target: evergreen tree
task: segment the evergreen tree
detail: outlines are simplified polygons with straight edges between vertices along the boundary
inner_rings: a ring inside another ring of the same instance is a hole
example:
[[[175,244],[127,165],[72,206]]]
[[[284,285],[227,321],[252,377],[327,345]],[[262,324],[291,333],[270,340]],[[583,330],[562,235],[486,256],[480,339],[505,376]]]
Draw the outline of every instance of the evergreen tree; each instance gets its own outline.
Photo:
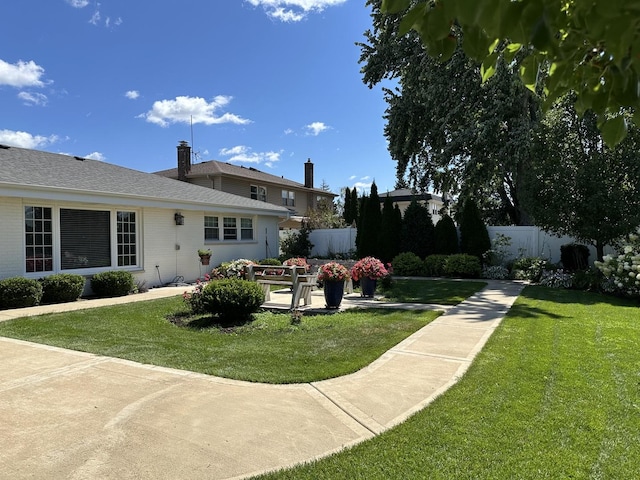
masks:
[[[358,254],[360,258],[367,256],[372,256],[379,257],[379,251],[378,240],[382,217],[380,206],[380,201],[375,182],[373,182],[371,188],[370,194],[367,198],[363,206],[363,210],[358,223],[358,233],[356,239]]]
[[[356,247],[356,253],[359,258],[367,255],[362,255],[362,252],[366,250],[367,246],[365,227],[366,223],[365,219],[367,211],[366,206],[368,203],[369,199],[367,195],[363,195],[358,201],[359,209],[358,207],[359,214],[356,220],[357,225],[356,240],[355,239]]]
[[[414,198],[405,211],[402,226],[401,251],[414,253],[423,259],[434,252],[434,227],[431,215],[428,209]]]
[[[352,215],[352,210],[351,201],[352,203],[351,191],[349,187],[346,187],[344,193],[344,202],[343,217],[346,224],[350,226],[355,219]]]
[[[487,229],[481,217],[480,212],[475,202],[470,197],[464,203],[460,221],[460,246],[461,252],[476,256],[482,259],[482,255],[492,247]]]
[[[379,257],[384,263],[389,263],[399,252],[399,242],[401,230],[401,215],[400,218],[400,224],[397,223],[397,215],[401,211],[395,209],[391,199],[388,195],[384,201],[382,210],[381,223],[379,231],[378,245]]]
[[[457,229],[453,220],[449,215],[445,214],[435,225],[434,244],[434,253],[439,254],[456,254],[459,250]]]

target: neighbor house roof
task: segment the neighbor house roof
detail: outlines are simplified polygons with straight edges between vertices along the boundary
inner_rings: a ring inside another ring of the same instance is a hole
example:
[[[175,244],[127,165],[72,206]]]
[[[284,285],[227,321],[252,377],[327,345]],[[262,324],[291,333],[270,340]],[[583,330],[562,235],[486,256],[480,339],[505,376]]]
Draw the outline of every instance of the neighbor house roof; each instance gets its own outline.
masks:
[[[387,196],[391,197],[392,200],[397,202],[402,201],[411,201],[414,197],[417,200],[429,200],[442,201],[441,197],[434,194],[428,193],[420,193],[414,192],[410,189],[406,188],[407,189],[399,189],[391,191],[385,192],[379,194],[380,200],[382,203]]]
[[[211,160],[191,165],[190,171],[186,176],[187,179],[211,175],[238,177],[252,181],[273,184],[307,190],[328,196],[337,196],[336,194],[320,189],[304,187],[305,185],[282,177],[263,172],[252,167],[246,167],[218,161]],[[174,168],[155,172],[157,175],[177,179],[178,177],[178,169]]]
[[[214,209],[222,211],[249,211],[260,214],[288,217],[288,210],[283,207],[175,180],[150,173],[146,173],[100,161],[60,154],[0,145],[0,195],[56,199],[68,199],[78,201],[86,200],[89,196],[97,202],[99,197],[114,204],[114,198],[127,198],[126,204],[145,206],[160,206],[170,208],[201,209]]]

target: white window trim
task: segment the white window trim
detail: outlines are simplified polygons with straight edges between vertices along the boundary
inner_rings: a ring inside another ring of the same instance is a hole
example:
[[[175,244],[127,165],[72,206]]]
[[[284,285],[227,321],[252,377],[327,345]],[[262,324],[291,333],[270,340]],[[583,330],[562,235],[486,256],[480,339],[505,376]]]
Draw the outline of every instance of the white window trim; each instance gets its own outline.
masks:
[[[202,225],[203,225],[202,236],[205,245],[226,244],[244,244],[257,243],[257,215],[225,214],[208,213],[203,216]],[[204,217],[218,217],[218,222],[219,238],[216,240],[208,240],[204,239]],[[236,239],[224,239],[224,218],[234,218],[236,222],[235,231],[236,229]],[[242,240],[242,219],[250,219],[252,222],[252,239]]]
[[[62,273],[80,274],[86,276],[105,271],[116,270],[139,271],[143,269],[143,247],[142,214],[141,209],[121,207],[92,207],[80,205],[54,204],[34,201],[32,202],[23,202],[22,209],[22,270],[25,278],[40,278],[44,276]],[[108,211],[110,215],[110,225],[111,265],[106,267],[83,268],[77,269],[62,269],[61,261],[60,220],[60,209],[78,210]],[[53,261],[53,269],[49,271],[26,272],[26,233],[24,225],[26,207],[35,207],[52,208]],[[137,264],[128,266],[118,266],[117,220],[117,212],[133,212],[136,216],[136,256]]]

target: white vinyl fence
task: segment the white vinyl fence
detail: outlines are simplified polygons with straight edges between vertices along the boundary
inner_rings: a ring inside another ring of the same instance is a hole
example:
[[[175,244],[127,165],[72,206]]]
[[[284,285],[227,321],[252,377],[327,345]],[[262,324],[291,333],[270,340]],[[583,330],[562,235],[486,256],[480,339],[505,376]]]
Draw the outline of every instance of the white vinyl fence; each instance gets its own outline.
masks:
[[[510,237],[511,245],[508,250],[510,258],[516,258],[520,256],[533,256],[545,258],[555,263],[560,261],[560,247],[565,244],[576,242],[573,238],[565,236],[561,237],[554,236],[534,226],[488,226],[489,237],[493,240],[499,234]],[[334,254],[347,254],[355,249],[356,228],[350,227],[341,229],[324,229],[311,231],[309,238],[314,245],[311,257],[328,257]],[[595,247],[589,246],[590,254],[589,260],[591,264],[596,260],[596,254]],[[290,231],[280,231],[281,239]],[[610,248],[605,248],[605,254],[614,251]]]

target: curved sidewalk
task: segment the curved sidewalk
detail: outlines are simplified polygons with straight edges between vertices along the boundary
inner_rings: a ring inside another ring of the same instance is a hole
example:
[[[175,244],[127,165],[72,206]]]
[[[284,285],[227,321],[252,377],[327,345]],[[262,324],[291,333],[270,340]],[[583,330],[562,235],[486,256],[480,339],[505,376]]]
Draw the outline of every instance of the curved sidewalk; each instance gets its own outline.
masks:
[[[61,478],[220,479],[239,478],[317,458],[372,437],[401,422],[433,400],[461,377],[524,287],[519,283],[490,281],[489,285],[394,347],[368,367],[352,375],[308,384],[274,385],[248,383],[35,344],[0,337],[0,469],[7,478]]]

